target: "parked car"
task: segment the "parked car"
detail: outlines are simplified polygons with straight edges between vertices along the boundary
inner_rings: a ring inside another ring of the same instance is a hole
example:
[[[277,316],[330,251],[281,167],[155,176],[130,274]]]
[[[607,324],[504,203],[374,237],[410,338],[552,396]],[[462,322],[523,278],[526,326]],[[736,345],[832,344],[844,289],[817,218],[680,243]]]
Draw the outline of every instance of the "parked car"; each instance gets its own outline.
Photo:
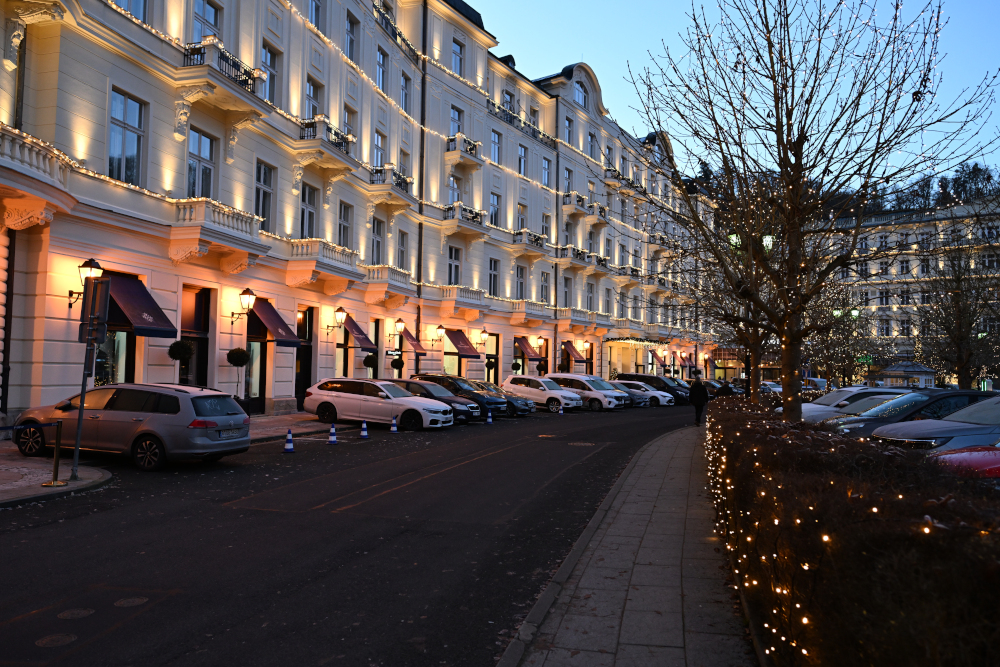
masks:
[[[994,445],[970,447],[932,454],[929,456],[938,463],[947,466],[960,476],[971,478],[1000,478],[1000,447]]]
[[[503,396],[507,399],[506,410],[506,415],[510,417],[523,416],[535,412],[536,408],[533,400],[517,393],[503,388],[495,384],[484,381],[470,381],[473,385],[487,391],[490,391]]]
[[[803,389],[817,390],[823,392],[827,391],[828,385],[828,380],[821,378],[805,378],[803,381]]]
[[[781,383],[777,382],[769,381],[765,381],[761,383],[770,388],[771,391],[775,393],[782,393],[782,387]]]
[[[580,396],[583,402],[593,411],[605,409],[624,408],[627,394],[612,387],[608,382],[597,376],[581,374],[561,373],[550,373],[545,376],[560,386]]]
[[[443,387],[435,383],[426,381],[394,379],[393,383],[408,391],[415,396],[431,399],[441,402],[451,407],[453,411],[453,419],[456,424],[465,424],[480,419],[482,413],[477,403],[466,398],[457,396]]]
[[[897,389],[864,387],[852,387],[835,391],[812,402],[802,405],[802,418],[804,422],[819,422],[830,417],[842,416],[844,409],[858,401],[875,396],[887,396],[886,400],[894,396],[911,392],[913,390],[901,388]],[[782,413],[782,408],[778,407],[775,412]]]
[[[533,377],[514,375],[509,375],[504,382],[502,386],[534,400],[536,405],[545,405],[549,412],[558,413],[560,409],[568,410],[582,407],[583,401],[577,394],[567,391],[550,379],[542,377]]]
[[[649,405],[652,407],[666,406],[675,404],[674,397],[668,392],[657,390],[644,382],[629,380],[620,380],[616,383],[623,385],[627,388],[645,393],[649,399]]]
[[[869,400],[876,401],[884,397],[865,399],[857,402],[846,409],[854,415],[829,418],[822,423],[825,428],[850,437],[869,438],[877,428],[891,424],[942,418],[972,404],[997,395],[992,392],[968,391],[957,391],[938,389],[923,389],[895,397],[864,410],[859,409]]]
[[[136,466],[145,471],[159,470],[169,460],[193,459],[216,461],[225,456],[241,453],[249,450],[249,418],[232,396],[214,389],[168,384],[138,384],[130,383],[95,388],[86,393],[81,448],[85,450],[117,452],[130,455]],[[53,405],[26,410],[17,418],[16,425],[31,425],[63,420],[63,444],[72,443],[78,423],[80,399],[79,395]],[[26,428],[16,432],[15,442],[24,456],[40,456],[53,441],[55,431],[51,428]]]
[[[930,419],[904,422],[880,427],[873,432],[872,438],[878,444],[908,448],[938,451],[947,451],[977,446],[993,445],[1000,440],[1000,396],[995,396],[975,403],[939,419]],[[956,390],[943,390],[949,394]]]
[[[419,430],[423,428],[439,428],[452,425],[454,421],[452,408],[440,401],[416,396],[388,380],[334,378],[320,381],[307,390],[303,405],[306,412],[316,414],[321,422],[330,423],[337,421],[368,421],[378,423],[391,423],[394,417],[400,430]]]
[[[613,387],[625,393],[627,398],[626,407],[649,407],[649,398],[644,392],[630,388],[618,381],[612,381],[608,383]]]
[[[506,412],[507,404],[507,398],[501,394],[476,387],[468,380],[460,376],[430,373],[421,373],[411,376],[411,379],[433,382],[447,389],[454,394],[473,401],[479,405],[482,418],[486,418],[488,414],[499,415]]]
[[[633,373],[619,373],[616,380],[621,381],[634,381],[646,384],[656,390],[670,394],[674,399],[676,405],[685,405],[689,403],[689,387],[683,381],[664,376],[658,376],[653,374]]]

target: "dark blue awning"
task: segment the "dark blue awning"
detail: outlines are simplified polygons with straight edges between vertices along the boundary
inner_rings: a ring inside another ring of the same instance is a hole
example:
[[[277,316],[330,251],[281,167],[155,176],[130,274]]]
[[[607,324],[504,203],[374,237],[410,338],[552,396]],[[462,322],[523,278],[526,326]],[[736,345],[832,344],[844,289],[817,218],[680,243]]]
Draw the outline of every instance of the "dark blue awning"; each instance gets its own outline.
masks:
[[[293,347],[298,347],[300,343],[296,329],[287,325],[270,302],[257,298],[252,309],[274,338],[276,346]]]
[[[136,336],[177,339],[177,330],[170,320],[158,305],[143,283],[136,277],[118,274],[110,274],[110,295],[132,325]]]

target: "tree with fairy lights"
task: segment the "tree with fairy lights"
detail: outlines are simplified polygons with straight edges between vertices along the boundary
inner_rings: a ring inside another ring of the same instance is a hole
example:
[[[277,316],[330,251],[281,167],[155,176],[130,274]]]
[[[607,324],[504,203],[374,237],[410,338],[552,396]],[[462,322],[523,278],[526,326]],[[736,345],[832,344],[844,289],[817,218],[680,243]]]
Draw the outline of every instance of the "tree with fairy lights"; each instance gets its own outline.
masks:
[[[667,50],[631,78],[642,101],[638,110],[666,150],[646,157],[669,185],[666,199],[649,194],[644,203],[696,241],[697,252],[708,253],[724,287],[744,300],[779,339],[785,420],[801,419],[801,374],[804,340],[830,323],[816,306],[836,273],[852,264],[872,200],[889,200],[914,177],[939,174],[994,145],[998,138],[982,132],[997,81],[994,73],[952,100],[940,99],[939,37],[946,23],[939,1],[906,12],[898,0],[889,12],[877,11],[875,0],[846,0],[837,4],[818,0],[719,0],[719,18],[710,22],[703,10],[693,6],[681,56]],[[713,166],[712,196],[728,205],[718,212],[700,189],[687,187],[702,161]],[[643,154],[645,143],[623,135],[636,154]],[[746,274],[747,265],[764,276],[759,283]],[[845,218],[854,220],[848,229],[836,224]]]

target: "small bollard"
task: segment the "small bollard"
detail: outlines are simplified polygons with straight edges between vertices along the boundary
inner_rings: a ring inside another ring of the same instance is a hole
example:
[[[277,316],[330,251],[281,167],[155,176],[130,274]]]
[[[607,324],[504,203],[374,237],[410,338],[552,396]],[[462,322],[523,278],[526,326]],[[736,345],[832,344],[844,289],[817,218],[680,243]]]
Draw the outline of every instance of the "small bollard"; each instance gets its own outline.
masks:
[[[54,453],[53,479],[40,485],[44,487],[55,487],[66,486],[67,482],[58,480],[59,475],[60,455],[61,444],[62,420],[57,420],[56,425],[56,429]]]

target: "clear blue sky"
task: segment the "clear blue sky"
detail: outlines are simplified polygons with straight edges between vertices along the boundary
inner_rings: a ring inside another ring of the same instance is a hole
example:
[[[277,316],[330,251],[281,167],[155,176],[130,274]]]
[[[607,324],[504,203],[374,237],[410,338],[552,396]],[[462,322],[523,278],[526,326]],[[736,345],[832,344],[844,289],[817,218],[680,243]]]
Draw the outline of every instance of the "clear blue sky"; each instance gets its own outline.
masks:
[[[466,0],[482,14],[486,29],[496,36],[500,45],[492,51],[498,56],[514,54],[519,71],[533,79],[558,72],[565,65],[581,61],[587,62],[599,76],[605,102],[615,119],[625,128],[631,130],[641,125],[640,116],[631,109],[637,105],[635,91],[624,79],[630,65],[640,68],[650,60],[646,52],[663,53],[661,42],[666,42],[675,53],[680,53],[681,46],[678,34],[689,26],[690,1],[664,0],[637,4],[614,0],[560,0]],[[996,0],[944,0],[944,13],[950,20],[942,35],[942,48],[945,58],[941,65],[945,78],[944,99],[952,98],[964,87],[974,85],[988,70],[1000,68],[1000,9]],[[910,0],[903,7],[912,11],[923,4],[921,0]],[[994,129],[1000,124],[1000,107],[998,103],[992,122]],[[704,3],[708,10],[716,5],[711,0]],[[989,162],[1000,162],[995,152]]]

